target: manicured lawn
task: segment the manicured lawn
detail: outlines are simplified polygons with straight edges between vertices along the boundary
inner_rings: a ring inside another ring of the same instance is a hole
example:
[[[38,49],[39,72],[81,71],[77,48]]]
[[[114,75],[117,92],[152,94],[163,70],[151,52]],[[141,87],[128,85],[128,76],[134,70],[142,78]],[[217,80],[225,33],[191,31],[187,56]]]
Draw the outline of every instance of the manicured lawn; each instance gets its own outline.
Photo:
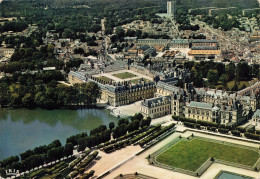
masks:
[[[137,83],[139,79],[140,81],[142,78],[138,78],[138,79],[130,80],[132,84],[133,83]],[[144,79],[145,82],[149,82],[149,80],[148,79]]]
[[[110,82],[111,80],[110,78],[103,76],[99,77],[97,77],[97,78],[107,82]],[[112,81],[113,81],[114,80],[112,80]]]
[[[249,82],[247,81],[240,81],[240,83],[238,85],[238,90],[241,90],[244,86],[247,87],[249,86]],[[227,89],[230,90],[231,90],[235,83],[235,80],[227,82]],[[222,82],[219,81],[219,84],[214,87],[217,89],[222,89],[225,87],[222,86]]]
[[[245,85],[247,88],[249,86],[249,82],[247,81],[240,81],[239,85],[238,83],[238,88],[239,90],[242,89],[243,86]],[[235,81],[231,81],[227,83],[227,87],[231,90],[234,85]]]
[[[114,74],[113,76],[117,77],[121,79],[124,79],[136,77],[137,76],[133,74],[128,72],[126,72],[122,73]]]
[[[192,171],[196,171],[209,157],[213,157],[213,158],[249,166],[253,166],[257,161],[259,159],[259,155],[257,151],[259,149],[252,150],[245,148],[241,148],[237,146],[231,146],[227,144],[223,144],[219,141],[214,142],[195,138],[190,141],[185,139],[180,141],[163,152],[156,157],[156,161],[162,164],[187,170]]]

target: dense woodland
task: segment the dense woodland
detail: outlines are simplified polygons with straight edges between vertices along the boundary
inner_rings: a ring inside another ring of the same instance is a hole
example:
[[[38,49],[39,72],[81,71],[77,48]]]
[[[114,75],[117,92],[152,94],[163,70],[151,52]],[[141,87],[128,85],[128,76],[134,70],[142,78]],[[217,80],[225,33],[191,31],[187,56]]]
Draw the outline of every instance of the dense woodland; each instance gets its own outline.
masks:
[[[56,83],[57,81],[64,80],[64,76],[60,72],[56,71],[47,71],[45,72],[38,72],[34,74],[27,73],[23,74],[19,73],[15,73],[10,77],[5,77],[0,80],[0,105],[4,107],[28,107],[26,108],[39,107],[46,108],[50,109],[62,107],[75,107],[83,105],[86,106],[91,106],[95,104],[96,100],[101,94],[100,90],[97,84],[92,82],[88,83],[80,84],[76,84],[72,86],[68,86]]]
[[[208,61],[210,62],[202,62],[198,63],[192,62],[188,62],[184,64],[184,67],[190,70],[191,72],[191,81],[195,83],[193,84],[197,87],[210,86],[208,87],[214,88],[225,89],[231,91],[236,91],[241,89],[246,87],[247,86],[243,86],[239,89],[238,86],[241,81],[248,81],[252,79],[252,78],[256,78],[260,79],[260,76],[259,65],[255,64],[251,66],[249,66],[246,62],[238,63],[236,66],[234,63],[230,63],[226,66],[222,63],[216,63],[212,61]],[[227,83],[231,81],[234,81],[234,85],[230,87]],[[209,81],[204,81],[203,78],[207,78],[208,80]]]

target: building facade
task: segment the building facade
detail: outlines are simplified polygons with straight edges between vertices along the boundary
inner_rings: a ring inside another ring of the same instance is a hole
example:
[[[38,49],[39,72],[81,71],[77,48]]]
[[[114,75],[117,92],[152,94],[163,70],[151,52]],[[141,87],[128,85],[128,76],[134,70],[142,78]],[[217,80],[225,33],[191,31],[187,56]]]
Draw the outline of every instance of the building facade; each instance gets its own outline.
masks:
[[[127,81],[123,82],[117,82],[119,83],[114,82],[110,82],[110,83],[99,80],[96,78],[92,76],[88,77],[87,81],[92,81],[97,83],[101,89],[101,100],[106,101],[109,105],[114,106],[119,106],[128,104],[145,99],[153,98],[156,91],[156,86],[154,82],[150,82],[148,83],[143,80],[142,80],[135,84],[133,84]]]
[[[252,120],[251,125],[252,123],[253,127],[254,125],[256,130],[260,130],[260,109],[257,109],[252,118]]]
[[[162,97],[158,97],[150,99],[144,99],[141,103],[141,112],[145,118],[150,117],[153,119],[154,118],[156,118],[170,114],[171,114],[171,97],[169,96],[164,96]]]

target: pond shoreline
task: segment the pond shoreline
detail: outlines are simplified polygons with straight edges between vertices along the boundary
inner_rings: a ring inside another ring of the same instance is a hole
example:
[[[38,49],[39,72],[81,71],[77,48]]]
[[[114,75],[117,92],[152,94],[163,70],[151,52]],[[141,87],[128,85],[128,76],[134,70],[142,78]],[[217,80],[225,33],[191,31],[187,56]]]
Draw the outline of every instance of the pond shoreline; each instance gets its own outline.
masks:
[[[46,145],[54,140],[59,139],[63,145],[67,138],[73,135],[78,134],[82,132],[87,132],[89,135],[89,131],[101,125],[106,125],[107,127],[110,122],[117,124],[118,118],[110,114],[109,110],[105,109],[96,108],[84,109],[86,108],[76,109],[58,109],[48,110],[39,108],[31,109],[24,108],[14,109],[15,108],[9,109],[5,108],[0,110],[0,160],[7,158],[10,156],[18,155],[23,152],[29,149],[42,145]]]

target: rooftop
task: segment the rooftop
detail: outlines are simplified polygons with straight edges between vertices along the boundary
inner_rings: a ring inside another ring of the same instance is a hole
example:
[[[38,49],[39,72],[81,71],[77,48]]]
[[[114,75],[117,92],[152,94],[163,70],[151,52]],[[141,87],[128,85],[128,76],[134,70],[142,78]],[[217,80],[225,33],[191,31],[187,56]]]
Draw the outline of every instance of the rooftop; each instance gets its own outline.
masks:
[[[191,101],[189,105],[190,107],[203,108],[208,109],[212,109],[212,104],[201,102],[199,102]]]

